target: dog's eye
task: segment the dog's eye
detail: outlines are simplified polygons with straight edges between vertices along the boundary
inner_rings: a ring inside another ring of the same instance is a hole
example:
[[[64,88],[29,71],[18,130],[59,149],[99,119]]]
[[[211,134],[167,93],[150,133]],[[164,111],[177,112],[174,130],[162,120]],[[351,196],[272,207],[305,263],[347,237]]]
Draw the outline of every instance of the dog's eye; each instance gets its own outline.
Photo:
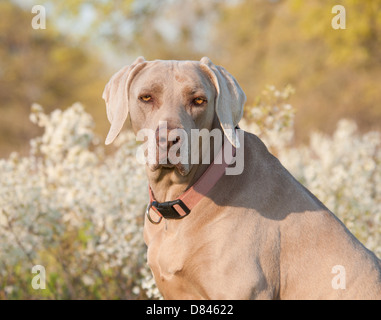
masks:
[[[149,95],[142,95],[144,96],[140,96],[139,99],[144,102],[150,102],[152,99],[153,98]]]
[[[194,105],[199,106],[207,102],[207,100],[206,99],[201,97],[196,97],[198,98],[193,99],[193,101],[192,101]]]

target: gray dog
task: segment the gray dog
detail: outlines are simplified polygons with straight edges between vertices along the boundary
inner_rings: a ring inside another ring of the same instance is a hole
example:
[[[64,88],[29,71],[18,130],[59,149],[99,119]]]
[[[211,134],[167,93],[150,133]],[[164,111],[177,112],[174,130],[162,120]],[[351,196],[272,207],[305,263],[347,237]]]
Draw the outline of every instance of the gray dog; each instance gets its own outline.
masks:
[[[219,130],[225,138],[222,149],[232,145],[232,150],[221,164],[193,163],[186,161],[176,164],[162,164],[160,156],[146,166],[150,189],[150,199],[144,229],[144,238],[148,248],[148,262],[160,291],[165,299],[381,299],[381,261],[361,244],[331,212],[290,174],[255,135],[245,132],[241,134],[235,129],[242,116],[246,97],[236,80],[224,68],[214,65],[206,56],[199,61],[146,61],[140,57],[132,64],[123,68],[112,77],[105,89],[103,96],[107,105],[107,115],[111,125],[105,144],[111,143],[118,135],[129,113],[135,134],[145,127],[156,133],[156,149],[167,151],[172,147],[190,147],[192,143],[185,144],[184,139],[168,139],[169,130],[181,129],[189,135],[192,129]],[[243,173],[236,175],[224,175],[224,170],[231,167],[232,156],[241,152],[244,162]],[[209,152],[212,160],[221,154],[213,148],[201,147],[201,153]],[[160,122],[168,124],[165,130],[160,130]]]

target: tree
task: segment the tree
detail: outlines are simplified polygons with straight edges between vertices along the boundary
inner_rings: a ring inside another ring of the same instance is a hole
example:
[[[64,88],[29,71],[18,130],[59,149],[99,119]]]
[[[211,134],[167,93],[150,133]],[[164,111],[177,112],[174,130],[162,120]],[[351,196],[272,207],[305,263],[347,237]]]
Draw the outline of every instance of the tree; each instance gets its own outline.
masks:
[[[2,117],[0,119],[0,133],[1,153],[5,154],[12,150],[20,149],[35,131],[34,127],[29,121],[28,115],[32,103],[37,102],[44,106],[49,110],[65,107],[77,101],[83,102],[93,115],[100,109],[104,115],[104,104],[101,98],[103,88],[107,80],[104,65],[96,54],[90,54],[84,49],[70,42],[69,38],[57,31],[55,27],[49,23],[47,29],[34,30],[31,26],[32,14],[9,2],[0,2],[1,17],[0,22],[0,96]]]
[[[331,25],[333,3],[327,0],[313,0],[309,1],[295,0],[272,1],[266,0],[242,0],[233,5],[227,3],[221,6],[219,21],[216,25],[214,43],[219,52],[220,63],[229,67],[229,71],[236,75],[248,95],[248,104],[253,103],[260,92],[267,84],[273,84],[280,88],[290,83],[296,89],[296,93],[289,102],[298,108],[296,120],[298,137],[302,136],[307,137],[309,129],[318,129],[331,132],[339,118],[352,117],[358,122],[361,128],[380,128],[381,118],[381,94],[376,85],[381,79],[381,1],[371,1],[349,0],[335,3],[344,5],[347,16],[345,30],[334,30]]]

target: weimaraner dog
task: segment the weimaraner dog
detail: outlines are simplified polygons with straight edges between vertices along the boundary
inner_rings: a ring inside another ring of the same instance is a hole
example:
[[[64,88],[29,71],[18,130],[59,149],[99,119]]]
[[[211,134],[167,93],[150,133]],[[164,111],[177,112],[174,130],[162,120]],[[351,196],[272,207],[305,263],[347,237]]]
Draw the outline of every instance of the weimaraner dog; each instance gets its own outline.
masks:
[[[190,149],[193,142],[187,143],[193,129],[217,130],[224,138],[224,143],[211,142],[209,147],[199,146],[202,159],[208,153],[212,160],[221,155],[223,147],[231,147],[225,160],[211,164],[197,161],[163,162],[163,156],[156,156],[146,164],[150,199],[144,226],[144,238],[148,248],[148,262],[160,291],[165,299],[381,299],[381,261],[361,244],[336,217],[310,192],[297,181],[267,149],[256,135],[236,129],[241,118],[246,97],[236,80],[224,68],[214,65],[207,56],[198,61],[146,61],[141,56],[130,65],[123,68],[110,79],[103,94],[111,127],[105,143],[110,144],[119,133],[129,113],[134,134],[143,129],[150,129],[155,135],[154,149],[164,151],[164,157],[169,157],[169,147]],[[242,156],[244,166],[239,174],[224,174],[235,165],[232,161]],[[186,133],[188,138],[180,137],[169,139],[170,131],[179,129]]]

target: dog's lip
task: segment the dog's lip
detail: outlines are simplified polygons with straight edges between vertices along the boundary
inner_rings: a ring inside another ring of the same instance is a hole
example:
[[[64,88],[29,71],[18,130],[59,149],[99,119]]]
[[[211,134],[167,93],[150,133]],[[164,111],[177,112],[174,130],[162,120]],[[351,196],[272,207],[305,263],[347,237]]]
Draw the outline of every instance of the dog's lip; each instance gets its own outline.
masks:
[[[176,166],[174,164],[168,163],[166,164],[159,164],[159,166],[161,166],[165,168],[173,168]]]
[[[160,154],[159,149],[158,147],[156,150],[156,159],[155,163],[150,163],[149,167],[151,171],[155,171],[161,169],[161,168],[177,170],[177,171],[181,176],[185,176],[189,173],[190,169],[188,169],[180,162],[176,164],[171,163],[170,158],[167,152],[163,153],[165,154]]]
[[[184,176],[188,175],[189,171],[190,173],[190,169],[188,170],[186,170],[184,166],[181,164],[179,164],[175,166],[180,175]]]
[[[157,164],[151,165],[149,166],[150,170],[154,172],[160,169],[175,170],[182,176],[186,176],[190,171],[190,167],[188,170],[180,163],[179,163],[175,165],[170,163],[168,164],[163,164],[155,163]]]

